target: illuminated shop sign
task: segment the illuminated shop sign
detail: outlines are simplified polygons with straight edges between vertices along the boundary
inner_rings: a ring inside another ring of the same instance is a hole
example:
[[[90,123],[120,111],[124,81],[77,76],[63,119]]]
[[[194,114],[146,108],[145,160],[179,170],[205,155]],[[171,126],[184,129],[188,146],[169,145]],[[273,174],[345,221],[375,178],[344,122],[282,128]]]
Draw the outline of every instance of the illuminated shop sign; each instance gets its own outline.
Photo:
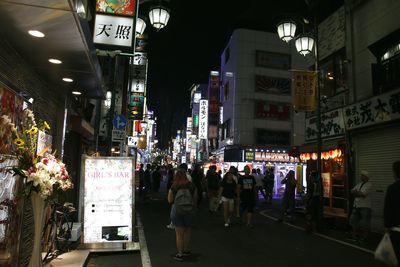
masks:
[[[132,158],[112,157],[106,157],[102,158],[84,158],[84,201],[84,243],[107,243],[119,241],[132,241],[133,202],[134,198],[133,183],[133,174],[134,162]]]
[[[192,117],[187,117],[187,123],[186,127],[187,125],[186,130],[187,132],[191,132],[192,131],[192,127],[193,123]]]
[[[246,161],[257,161],[278,162],[291,162],[289,163],[299,162],[299,159],[294,157],[290,157],[288,153],[276,152],[256,151],[245,150],[245,157]]]
[[[131,94],[129,100],[129,118],[135,120],[141,120],[143,119],[144,101],[144,96],[140,94]]]
[[[321,116],[321,135],[324,139],[324,137],[331,137],[345,134],[344,133],[345,129],[342,109],[338,109],[332,111],[323,113]],[[317,117],[306,118],[306,141],[317,139],[318,130],[317,127]]]
[[[111,45],[131,47],[132,45],[133,36],[132,34],[134,30],[133,27],[133,17],[124,17],[96,14],[95,21],[94,31],[93,42],[97,44]]]
[[[132,16],[135,14],[135,5],[136,1],[135,0],[123,1],[112,1],[100,0],[96,0],[96,12],[101,12],[105,13],[116,14]]]
[[[208,100],[200,100],[199,120],[199,139],[207,139],[208,137]]]

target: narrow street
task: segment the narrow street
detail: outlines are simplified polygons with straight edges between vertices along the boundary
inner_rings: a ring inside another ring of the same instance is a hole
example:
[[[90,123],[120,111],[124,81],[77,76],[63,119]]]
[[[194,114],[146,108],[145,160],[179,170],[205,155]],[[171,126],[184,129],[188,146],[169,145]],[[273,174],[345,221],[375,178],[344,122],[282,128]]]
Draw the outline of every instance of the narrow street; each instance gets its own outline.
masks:
[[[222,214],[210,216],[205,203],[198,213],[196,219],[196,225],[193,231],[192,248],[192,256],[186,258],[184,263],[193,266],[291,266],[349,266],[353,267],[364,266],[385,266],[374,260],[372,253],[348,245],[342,241],[337,242],[312,234],[307,234],[303,231],[285,224],[278,223],[274,220],[260,214],[261,210],[257,210],[254,219],[254,228],[250,229],[242,225],[236,220],[233,225],[228,228],[224,227]],[[151,267],[183,266],[181,262],[176,262],[172,257],[176,251],[175,246],[175,231],[165,228],[169,221],[169,207],[165,199],[151,201],[147,203],[138,205],[138,211],[142,222],[147,243],[148,252],[151,260]]]

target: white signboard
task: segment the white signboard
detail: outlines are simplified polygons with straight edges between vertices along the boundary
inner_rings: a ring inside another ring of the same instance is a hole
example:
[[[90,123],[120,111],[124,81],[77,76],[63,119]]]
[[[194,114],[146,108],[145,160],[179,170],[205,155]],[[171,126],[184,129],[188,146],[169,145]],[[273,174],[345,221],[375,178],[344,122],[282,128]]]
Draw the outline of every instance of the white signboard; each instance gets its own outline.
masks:
[[[137,79],[133,78],[131,84],[131,92],[136,93],[144,93],[145,91],[145,79]]]
[[[208,100],[202,100],[204,99],[200,100],[199,115],[199,139],[207,139],[208,137]]]
[[[139,52],[135,52],[133,59],[133,64],[136,65],[146,65],[147,63],[147,53]]]
[[[126,132],[123,130],[112,130],[112,141],[115,142],[121,142],[125,141],[126,136]]]
[[[135,136],[128,136],[128,140],[127,145],[130,147],[137,147],[139,141],[139,137],[137,136],[133,137]]]
[[[369,99],[343,108],[343,111],[345,119],[345,125],[347,130],[351,130],[390,121],[395,120],[400,118],[400,90],[395,90]]]
[[[337,109],[321,114],[321,134],[322,138],[343,135],[345,131],[345,128],[342,109]],[[317,121],[317,117],[311,117],[306,119],[306,135],[305,137],[306,141],[315,140],[317,137],[318,132]]]
[[[40,156],[46,153],[51,153],[52,151],[51,147],[52,145],[52,136],[44,132],[39,130],[38,133],[37,153],[38,156]]]
[[[133,173],[134,167],[134,158],[113,157],[106,157],[102,158],[84,158],[84,210],[84,243],[100,243],[123,242],[132,242],[133,224],[133,205],[134,193],[133,189],[134,179]]]
[[[93,42],[100,44],[122,46],[131,47],[132,45],[133,21],[133,17],[112,16],[106,15],[96,14],[94,30]]]

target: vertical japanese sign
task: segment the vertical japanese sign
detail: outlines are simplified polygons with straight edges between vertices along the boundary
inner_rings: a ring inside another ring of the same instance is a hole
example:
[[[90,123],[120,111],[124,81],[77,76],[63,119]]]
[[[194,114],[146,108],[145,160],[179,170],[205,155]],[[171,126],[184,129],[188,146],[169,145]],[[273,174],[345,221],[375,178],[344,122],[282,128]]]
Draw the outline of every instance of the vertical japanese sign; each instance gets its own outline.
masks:
[[[144,96],[140,94],[131,94],[129,100],[129,118],[135,120],[141,120],[143,119],[144,101]]]
[[[201,101],[200,99],[199,116],[199,139],[207,139],[208,137],[208,100],[206,100],[202,99]]]
[[[187,121],[186,130],[187,132],[191,132],[192,130],[192,125],[193,125],[192,121],[192,117],[187,117]]]
[[[315,110],[316,106],[316,84],[317,80],[316,72],[312,71],[293,71],[294,89],[294,99],[293,106],[296,111],[311,111]]]

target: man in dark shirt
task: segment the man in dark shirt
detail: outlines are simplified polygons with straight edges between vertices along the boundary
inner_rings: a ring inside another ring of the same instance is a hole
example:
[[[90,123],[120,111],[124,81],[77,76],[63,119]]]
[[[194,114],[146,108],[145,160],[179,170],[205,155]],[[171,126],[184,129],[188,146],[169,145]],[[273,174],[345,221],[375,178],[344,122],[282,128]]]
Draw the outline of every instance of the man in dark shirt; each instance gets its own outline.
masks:
[[[250,168],[246,165],[244,168],[245,175],[238,178],[237,193],[240,197],[240,208],[242,216],[246,215],[243,219],[246,223],[248,227],[252,227],[252,216],[256,202],[256,181],[254,177],[250,175]]]
[[[400,161],[393,162],[393,170],[395,182],[391,184],[388,188],[386,192],[384,206],[384,224],[386,231],[390,231],[390,236],[394,250],[400,266],[400,206],[399,208],[400,200]]]

